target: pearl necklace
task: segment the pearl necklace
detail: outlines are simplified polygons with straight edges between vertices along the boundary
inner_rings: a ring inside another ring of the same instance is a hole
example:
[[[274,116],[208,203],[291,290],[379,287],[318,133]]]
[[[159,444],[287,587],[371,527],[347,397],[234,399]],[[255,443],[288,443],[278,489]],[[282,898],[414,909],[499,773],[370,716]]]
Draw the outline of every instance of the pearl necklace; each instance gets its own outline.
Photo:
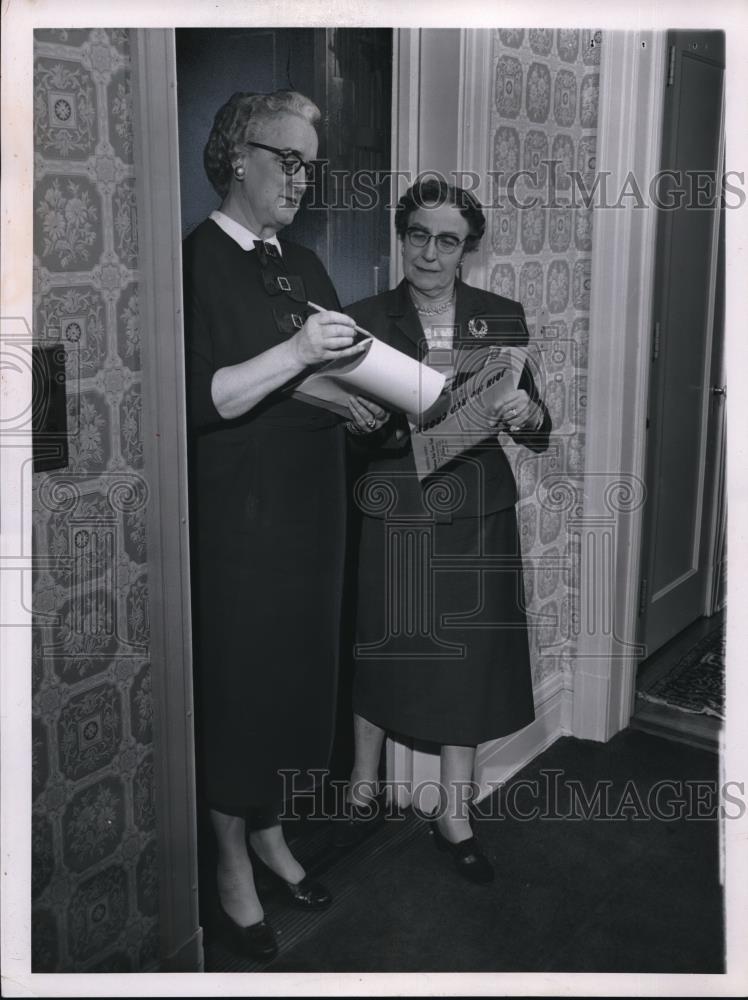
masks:
[[[415,309],[419,315],[432,316],[443,314],[447,312],[452,305],[454,300],[454,289],[449,298],[439,303],[426,305],[418,304],[413,298]]]

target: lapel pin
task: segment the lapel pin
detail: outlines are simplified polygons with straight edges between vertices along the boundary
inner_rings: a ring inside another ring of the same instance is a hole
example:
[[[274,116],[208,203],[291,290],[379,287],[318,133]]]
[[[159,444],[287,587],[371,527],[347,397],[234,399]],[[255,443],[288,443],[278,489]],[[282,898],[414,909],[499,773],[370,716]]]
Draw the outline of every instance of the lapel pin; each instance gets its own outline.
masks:
[[[469,333],[476,338],[484,338],[488,332],[488,326],[485,320],[481,318],[472,318],[468,324]]]

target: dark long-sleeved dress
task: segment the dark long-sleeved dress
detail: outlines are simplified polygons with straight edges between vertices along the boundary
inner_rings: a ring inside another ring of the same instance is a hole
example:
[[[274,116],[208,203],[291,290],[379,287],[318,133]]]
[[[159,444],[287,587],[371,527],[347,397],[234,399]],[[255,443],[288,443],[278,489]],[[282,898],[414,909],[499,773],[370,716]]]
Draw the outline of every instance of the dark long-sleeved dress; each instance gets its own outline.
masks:
[[[275,391],[241,418],[222,420],[211,399],[211,379],[218,369],[245,361],[290,337],[307,315],[307,299],[329,309],[339,308],[336,292],[319,259],[310,250],[282,241],[282,258],[264,248],[246,251],[209,218],[183,242],[184,290],[190,454],[190,506],[199,768],[204,795],[211,806],[229,814],[244,815],[249,808],[278,803],[289,790],[278,771],[326,767],[334,725],[345,529],[344,434],[339,417]]]
[[[397,734],[447,745],[473,745],[517,731],[533,720],[534,712],[523,585],[522,560],[515,513],[517,490],[511,467],[495,433],[419,483],[405,423],[394,419],[379,432],[355,444],[362,465],[353,492],[360,528],[354,691],[354,711],[370,721]],[[521,304],[457,281],[453,357],[467,359],[473,349],[528,343]],[[357,323],[393,347],[421,359],[427,342],[404,281],[395,289],[346,308]],[[547,449],[551,421],[527,366],[519,383],[543,409],[542,427],[513,434],[515,440],[538,452]],[[399,446],[392,430],[399,424],[406,431]]]

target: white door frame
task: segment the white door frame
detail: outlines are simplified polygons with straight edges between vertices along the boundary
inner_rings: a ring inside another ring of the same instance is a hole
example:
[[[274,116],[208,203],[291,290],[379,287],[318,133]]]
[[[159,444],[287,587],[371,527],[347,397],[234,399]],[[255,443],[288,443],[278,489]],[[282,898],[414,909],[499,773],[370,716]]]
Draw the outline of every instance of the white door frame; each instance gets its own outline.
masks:
[[[656,224],[656,210],[649,198],[649,186],[659,168],[665,80],[665,32],[611,32],[604,34],[601,52],[597,172],[608,179],[608,199],[616,204],[629,176],[634,176],[648,207],[637,207],[636,197],[621,198],[622,208],[595,208],[591,280],[587,425],[583,510],[579,525],[582,559],[580,570],[580,628],[574,677],[572,732],[576,737],[606,741],[628,724],[633,708],[638,657],[635,645],[638,608],[646,449],[646,421],[652,329]]]
[[[141,292],[141,344],[143,379],[144,462],[149,486],[148,521],[149,602],[151,627],[151,659],[154,694],[154,743],[157,839],[159,852],[160,949],[161,972],[201,971],[203,962],[202,935],[198,916],[196,790],[194,749],[185,387],[182,310],[181,227],[177,114],[175,35],[173,29],[136,29],[133,34],[133,94]]]

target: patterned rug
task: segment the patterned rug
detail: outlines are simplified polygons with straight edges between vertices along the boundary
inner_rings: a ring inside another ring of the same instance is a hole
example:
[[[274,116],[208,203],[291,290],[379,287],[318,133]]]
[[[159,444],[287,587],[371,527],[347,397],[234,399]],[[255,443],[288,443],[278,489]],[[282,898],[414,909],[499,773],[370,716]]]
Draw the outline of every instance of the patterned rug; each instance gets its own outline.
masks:
[[[673,667],[646,690],[638,692],[638,696],[647,701],[665,705],[678,710],[696,714],[704,714],[724,719],[725,637],[724,626],[720,625],[694,645]]]

